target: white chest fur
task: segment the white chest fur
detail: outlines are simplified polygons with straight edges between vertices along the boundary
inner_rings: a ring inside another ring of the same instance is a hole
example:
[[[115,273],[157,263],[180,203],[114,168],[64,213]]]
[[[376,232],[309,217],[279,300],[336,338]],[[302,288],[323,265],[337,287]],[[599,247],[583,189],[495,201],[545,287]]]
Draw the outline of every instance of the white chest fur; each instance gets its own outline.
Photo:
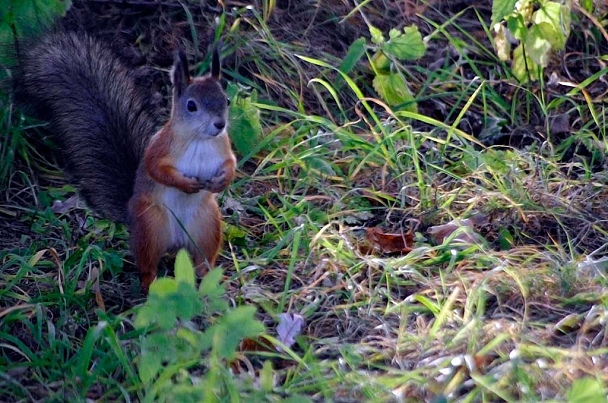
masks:
[[[187,177],[196,177],[202,180],[209,179],[215,175],[223,162],[224,156],[218,155],[217,151],[219,147],[215,144],[219,139],[217,137],[203,140],[194,140],[190,142],[180,158],[176,163],[176,169]],[[223,136],[224,134],[219,135]]]
[[[162,198],[164,205],[168,210],[169,230],[173,243],[177,246],[186,246],[189,240],[188,234],[192,235],[205,227],[206,212],[201,211],[201,206],[206,203],[206,199],[214,197],[210,192],[203,190],[193,194],[187,194],[175,188],[165,186],[162,191]],[[202,140],[196,140],[191,142],[183,153],[181,158],[174,163],[178,171],[187,177],[193,177],[203,180],[209,179],[215,175],[225,159],[217,154],[217,146],[213,144],[216,138]]]

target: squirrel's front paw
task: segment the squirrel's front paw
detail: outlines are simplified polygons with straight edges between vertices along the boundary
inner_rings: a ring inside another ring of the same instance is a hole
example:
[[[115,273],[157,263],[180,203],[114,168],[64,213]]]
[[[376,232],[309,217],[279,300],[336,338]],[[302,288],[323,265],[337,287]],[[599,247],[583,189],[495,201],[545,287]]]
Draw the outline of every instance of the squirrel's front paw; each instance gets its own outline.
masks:
[[[188,194],[198,193],[200,190],[204,188],[204,184],[197,178],[193,177],[192,178],[188,178],[188,180],[185,185],[182,189],[182,191]]]
[[[229,177],[226,170],[222,168],[216,174],[216,175],[209,179],[204,181],[203,188],[208,191],[214,193],[218,193],[222,191],[228,187],[229,183]]]

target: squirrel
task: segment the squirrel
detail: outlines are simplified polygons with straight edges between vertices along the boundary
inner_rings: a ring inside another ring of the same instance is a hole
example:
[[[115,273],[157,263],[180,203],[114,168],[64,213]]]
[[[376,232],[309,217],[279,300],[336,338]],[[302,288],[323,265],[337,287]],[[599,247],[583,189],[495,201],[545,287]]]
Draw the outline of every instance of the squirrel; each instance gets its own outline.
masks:
[[[65,164],[65,170],[90,208],[104,217],[128,224],[132,251],[139,271],[142,290],[146,293],[157,274],[157,265],[166,251],[183,247],[191,254],[198,276],[214,265],[222,243],[221,214],[214,194],[225,190],[234,178],[236,163],[227,131],[228,121],[228,100],[220,84],[221,68],[217,46],[212,55],[211,71],[203,77],[190,78],[185,54],[178,49],[171,72],[172,90],[172,105],[170,118],[162,127],[145,90],[136,85],[136,73],[125,64],[108,45],[86,34],[63,32],[45,36],[19,56],[20,63],[15,75],[14,90],[16,102],[36,117],[49,121],[50,130],[60,146]]]

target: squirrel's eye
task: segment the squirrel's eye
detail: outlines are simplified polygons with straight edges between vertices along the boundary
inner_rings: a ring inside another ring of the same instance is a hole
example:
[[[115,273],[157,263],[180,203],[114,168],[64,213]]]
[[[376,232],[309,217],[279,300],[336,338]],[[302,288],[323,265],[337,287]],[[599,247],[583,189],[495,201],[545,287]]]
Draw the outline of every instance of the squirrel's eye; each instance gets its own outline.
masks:
[[[231,101],[230,102],[230,98],[227,97],[226,99],[227,101],[227,105],[230,105]]]
[[[195,102],[192,100],[188,100],[187,103],[187,108],[189,112],[193,112],[197,111],[197,107]]]

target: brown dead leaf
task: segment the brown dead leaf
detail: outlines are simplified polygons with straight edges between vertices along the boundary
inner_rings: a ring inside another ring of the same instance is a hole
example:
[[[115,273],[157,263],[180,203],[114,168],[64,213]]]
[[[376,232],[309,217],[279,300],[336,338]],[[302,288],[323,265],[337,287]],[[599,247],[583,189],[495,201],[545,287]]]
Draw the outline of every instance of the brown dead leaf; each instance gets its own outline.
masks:
[[[247,338],[242,340],[239,347],[239,351],[244,352],[250,352],[254,351],[263,352],[269,352],[274,351],[274,347],[272,345],[269,341],[265,339],[260,337],[254,338]]]
[[[404,233],[385,233],[379,227],[366,228],[366,239],[372,243],[373,247],[384,253],[392,254],[397,253],[405,254],[411,252],[413,249],[414,234],[412,232]]]
[[[98,267],[93,267],[90,271],[88,280],[92,283],[91,288],[95,295],[95,300],[98,308],[105,312],[106,310],[105,303],[101,292],[100,281],[100,275]],[[82,285],[82,292],[86,287],[86,283]]]

